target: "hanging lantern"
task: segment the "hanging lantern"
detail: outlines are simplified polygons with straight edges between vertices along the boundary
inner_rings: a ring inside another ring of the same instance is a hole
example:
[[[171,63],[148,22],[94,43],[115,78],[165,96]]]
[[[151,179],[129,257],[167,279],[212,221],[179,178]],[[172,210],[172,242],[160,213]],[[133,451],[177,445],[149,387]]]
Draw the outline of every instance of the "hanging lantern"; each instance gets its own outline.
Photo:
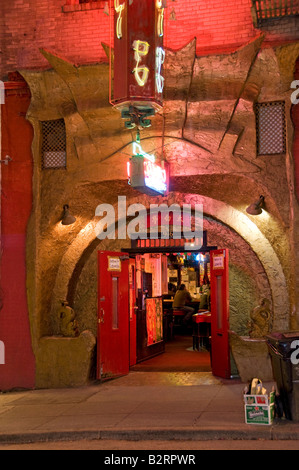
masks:
[[[164,0],[111,0],[114,12],[113,31],[114,42],[113,46],[114,52],[113,67],[111,66],[111,82],[113,71],[113,84],[111,83],[111,93],[110,100],[112,105],[120,111],[123,118],[128,120],[125,125],[128,129],[136,126],[147,127],[151,126],[149,118],[162,108],[164,83],[163,66],[165,59],[165,52],[163,47],[164,27]],[[110,54],[110,62],[113,54]]]

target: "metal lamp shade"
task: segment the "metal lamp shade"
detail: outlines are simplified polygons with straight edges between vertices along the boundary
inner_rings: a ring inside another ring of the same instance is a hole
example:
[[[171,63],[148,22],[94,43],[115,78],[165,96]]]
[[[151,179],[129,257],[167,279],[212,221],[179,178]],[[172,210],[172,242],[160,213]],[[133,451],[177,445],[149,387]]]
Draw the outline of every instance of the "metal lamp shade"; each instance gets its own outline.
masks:
[[[260,215],[262,212],[262,208],[264,201],[264,197],[260,195],[260,199],[254,203],[247,207],[246,212],[251,215]]]
[[[63,209],[64,209],[64,214],[61,222],[63,226],[64,225],[72,225],[76,220],[76,218],[70,214],[69,210],[69,206],[67,205],[65,205]]]

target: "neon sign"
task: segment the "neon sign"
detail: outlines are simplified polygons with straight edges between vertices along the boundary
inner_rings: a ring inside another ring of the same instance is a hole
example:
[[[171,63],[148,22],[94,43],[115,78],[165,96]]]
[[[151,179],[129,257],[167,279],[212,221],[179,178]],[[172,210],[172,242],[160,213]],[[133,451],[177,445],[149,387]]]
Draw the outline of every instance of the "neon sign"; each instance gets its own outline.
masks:
[[[154,163],[146,160],[142,163],[144,163],[144,175],[145,185],[149,188],[157,192],[162,194],[167,191],[167,177],[166,170]]]
[[[141,192],[151,196],[158,195],[158,194],[165,195],[168,190],[168,165],[165,161],[162,166],[156,163],[155,162],[155,157],[144,152],[141,146],[138,142],[133,142],[133,151],[134,155],[127,164],[127,168],[128,182],[133,188],[137,189]]]
[[[150,71],[148,67],[144,66],[139,66],[140,62],[142,61],[142,57],[146,56],[148,55],[150,46],[148,42],[145,41],[135,40],[133,44],[133,49],[135,52],[134,56],[136,62],[136,66],[133,71],[135,76],[135,78],[139,86],[143,87],[146,83],[148,79],[149,71]]]
[[[164,35],[164,10],[165,10],[163,6],[163,0],[157,0],[156,7],[157,5],[158,12],[157,29],[157,33],[159,37],[163,37]]]
[[[165,10],[166,0],[109,0],[113,6],[114,16],[110,23],[113,27],[114,41],[111,36],[110,46],[115,52],[110,54],[110,79],[114,81],[110,88],[110,101],[122,114],[122,119],[130,119],[128,128],[133,128],[137,124],[127,115],[130,107],[137,109],[145,119],[159,111],[163,105],[164,78],[163,67],[165,60],[165,51],[163,46]],[[142,122],[140,126],[145,127]]]
[[[118,39],[121,39],[123,34],[122,31],[122,13],[125,8],[125,3],[119,4],[119,0],[114,0],[114,5],[116,13],[118,13],[118,16],[116,26],[116,35]]]
[[[161,74],[161,69],[163,64],[165,60],[165,52],[162,47],[158,47],[156,50],[156,85],[158,93],[162,93],[164,88],[164,78]]]
[[[154,155],[150,155],[144,152],[140,144],[141,143],[135,142],[133,144],[133,152],[134,156],[141,156],[154,163],[155,163],[155,157]]]

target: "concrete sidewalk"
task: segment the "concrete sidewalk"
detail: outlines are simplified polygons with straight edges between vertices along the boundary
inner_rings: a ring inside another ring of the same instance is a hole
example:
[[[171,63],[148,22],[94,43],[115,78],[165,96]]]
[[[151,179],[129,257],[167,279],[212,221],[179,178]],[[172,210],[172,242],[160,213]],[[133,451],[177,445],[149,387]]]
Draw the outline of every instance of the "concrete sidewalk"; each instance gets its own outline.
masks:
[[[77,389],[72,389],[21,391],[0,394],[0,443],[20,443],[46,441],[90,439],[155,440],[166,440],[257,439],[276,440],[299,439],[299,424],[284,419],[278,420],[272,425],[245,425],[244,405],[242,396],[244,385],[237,380],[226,381],[213,377],[211,373],[141,372],[131,372],[128,376],[100,384],[96,383]],[[270,391],[273,384],[264,384]]]

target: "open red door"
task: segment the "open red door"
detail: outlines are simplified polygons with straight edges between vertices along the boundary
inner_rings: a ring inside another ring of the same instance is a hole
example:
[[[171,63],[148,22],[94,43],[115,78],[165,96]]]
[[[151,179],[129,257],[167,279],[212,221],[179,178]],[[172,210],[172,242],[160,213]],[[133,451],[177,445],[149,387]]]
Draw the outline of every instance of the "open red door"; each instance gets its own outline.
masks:
[[[229,254],[227,249],[210,251],[211,281],[211,312],[212,316],[211,323],[211,337],[212,359],[212,369],[213,375],[228,379],[231,375],[229,339]]]
[[[98,333],[97,356],[97,379],[103,380],[111,378],[125,375],[129,373],[129,361],[130,357],[129,352],[129,257],[125,253],[105,252],[98,252]]]
[[[137,314],[136,299],[136,266],[135,259],[129,259],[129,301],[130,335],[130,366],[136,365],[137,361],[137,321],[136,312]]]

